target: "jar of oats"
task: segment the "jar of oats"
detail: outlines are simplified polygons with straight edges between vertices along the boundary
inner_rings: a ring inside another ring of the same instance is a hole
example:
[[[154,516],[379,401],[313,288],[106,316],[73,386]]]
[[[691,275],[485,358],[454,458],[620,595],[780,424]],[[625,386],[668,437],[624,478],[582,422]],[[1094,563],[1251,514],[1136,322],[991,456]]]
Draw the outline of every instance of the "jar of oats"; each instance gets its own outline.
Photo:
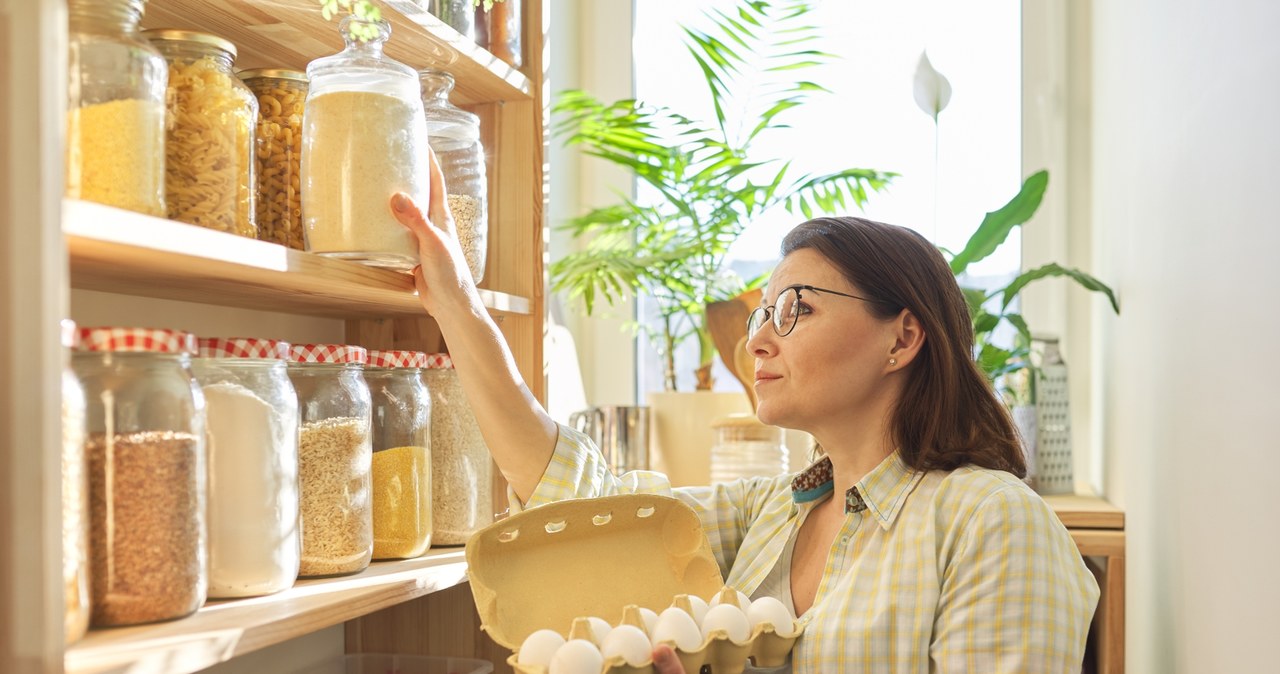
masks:
[[[432,534],[430,431],[430,399],[421,377],[421,368],[425,366],[426,354],[413,351],[371,351],[365,376],[373,401],[372,432],[373,533],[374,537],[373,558],[378,559],[412,558],[424,554],[430,546]]]
[[[86,403],[83,389],[71,368],[69,354],[64,364],[61,382],[61,429],[62,449],[61,456],[62,498],[62,571],[65,606],[64,634],[67,645],[76,641],[86,634],[90,620],[88,530],[88,487],[85,452],[85,413]],[[61,342],[67,353],[74,349],[78,339],[75,322],[63,319],[61,327]]]
[[[190,357],[195,353],[196,341],[190,333],[159,329],[106,327],[81,329],[72,363],[86,395],[86,450],[89,487],[91,624],[101,627],[140,624],[183,617],[197,610],[206,601],[206,515],[205,400],[190,371]]]
[[[303,111],[308,85],[305,73],[296,70],[278,69],[253,69],[239,72],[239,77],[257,97],[259,114],[255,136],[256,218],[259,239],[305,251],[305,243],[302,226],[300,173]]]
[[[433,543],[437,545],[461,545],[466,543],[471,534],[494,521],[493,488],[493,463],[449,355],[441,353],[428,355],[423,377],[431,398],[431,443],[432,467]]]
[[[143,32],[168,63],[167,128],[165,147],[165,186],[168,217],[178,221],[253,238],[257,236],[255,205],[254,129],[258,119],[258,102],[252,93],[231,70],[238,51],[230,41],[213,35],[191,31],[166,29]]]
[[[297,394],[301,423],[299,442],[300,513],[302,541],[299,575],[309,577],[342,575],[359,572],[369,565],[373,548],[371,481],[371,396],[362,374],[368,359],[367,352],[363,347],[335,344],[293,344],[290,353],[289,375]]]
[[[298,574],[300,547],[299,529],[298,448],[299,421],[297,396],[287,373],[290,344],[270,339],[235,338],[202,338],[192,369],[205,397],[210,488],[208,496],[209,598],[255,597],[291,588]]]
[[[477,284],[482,281],[486,266],[488,224],[485,152],[480,140],[480,124],[478,116],[454,106],[447,99],[455,84],[453,76],[446,72],[428,69],[419,71],[430,146],[435,152],[448,188],[448,204],[453,215],[462,249],[471,274]]]
[[[144,0],[68,0],[67,7],[69,20],[68,43],[69,98],[67,119],[66,196],[161,217],[165,217],[165,93],[169,69],[158,51],[139,35],[138,26],[144,11]]]

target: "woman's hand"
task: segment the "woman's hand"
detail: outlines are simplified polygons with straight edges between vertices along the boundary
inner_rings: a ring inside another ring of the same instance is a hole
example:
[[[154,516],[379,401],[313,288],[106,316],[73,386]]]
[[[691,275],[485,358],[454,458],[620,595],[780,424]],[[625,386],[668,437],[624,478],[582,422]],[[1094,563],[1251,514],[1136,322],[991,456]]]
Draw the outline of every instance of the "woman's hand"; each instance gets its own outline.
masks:
[[[438,316],[460,310],[484,310],[458,240],[455,223],[447,203],[445,180],[433,150],[429,153],[430,171],[430,185],[427,216],[422,213],[421,206],[405,193],[396,193],[391,200],[391,208],[396,219],[413,233],[418,243],[419,265],[413,269],[414,282],[422,304],[429,314]]]
[[[654,650],[652,656],[656,674],[686,674],[685,670],[673,650],[668,645],[659,645]]]

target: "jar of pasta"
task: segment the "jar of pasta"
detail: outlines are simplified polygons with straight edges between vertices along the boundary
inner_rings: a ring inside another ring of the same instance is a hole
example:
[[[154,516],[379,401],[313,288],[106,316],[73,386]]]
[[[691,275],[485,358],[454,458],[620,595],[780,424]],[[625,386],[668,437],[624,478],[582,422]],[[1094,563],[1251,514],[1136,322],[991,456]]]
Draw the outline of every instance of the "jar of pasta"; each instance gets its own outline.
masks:
[[[373,400],[372,433],[373,532],[374,538],[373,558],[377,559],[410,558],[422,555],[430,547],[432,530],[430,439],[430,400],[420,375],[426,360],[425,353],[410,351],[370,351],[365,375]]]
[[[69,0],[67,7],[69,18],[69,91],[67,122],[66,196],[162,217],[166,215],[164,182],[165,94],[168,72],[164,58],[137,32],[144,8],[144,0]]]
[[[170,330],[135,328],[82,328],[73,364],[86,395],[86,443],[90,501],[90,577],[92,624],[100,627],[140,624],[183,617],[197,610],[206,600],[207,564],[205,430],[204,398],[190,371],[190,358],[195,352],[196,339],[188,333]]]
[[[255,205],[254,128],[258,117],[258,101],[231,69],[238,51],[230,41],[210,34],[181,30],[150,30],[143,33],[161,53],[168,64],[167,131],[165,145],[165,186],[168,217],[178,221],[253,238],[257,236]]]
[[[471,534],[494,521],[493,492],[493,463],[449,355],[429,353],[423,376],[431,398],[431,443],[432,463],[433,543],[439,545],[461,545],[466,543]]]
[[[371,397],[362,375],[368,352],[363,347],[334,344],[295,344],[291,346],[289,376],[297,393],[301,422],[299,444],[300,502],[302,545],[299,575],[308,577],[341,575],[359,572],[368,566],[372,552],[371,461]]]
[[[257,97],[259,114],[255,138],[256,206],[256,221],[259,239],[301,250],[306,249],[302,228],[300,176],[303,107],[308,87],[305,72],[285,69],[256,69],[239,72],[239,76]]]
[[[448,98],[455,85],[454,77],[446,72],[428,69],[419,72],[430,145],[435,152],[448,188],[448,202],[467,265],[476,283],[480,283],[484,276],[487,252],[487,181],[484,149],[480,141],[480,124],[478,116],[454,106]]]
[[[270,339],[229,338],[200,338],[198,356],[191,367],[205,397],[209,479],[208,512],[209,567],[208,593],[211,598],[249,597],[274,593],[291,587],[298,575],[300,547],[299,529],[298,448],[299,421],[297,396],[287,373],[290,344]]]
[[[66,643],[70,644],[80,639],[87,631],[90,619],[88,535],[88,485],[85,452],[85,427],[86,403],[83,389],[71,368],[69,354],[64,364],[61,382],[62,498],[62,562],[65,609],[64,631]],[[78,342],[75,322],[65,319],[62,323],[61,340],[67,354]]]
[[[312,61],[306,68],[310,85],[305,106],[302,157],[302,206],[308,250],[316,253],[406,271],[418,264],[416,237],[394,217],[389,202],[395,192],[404,192],[426,207],[430,182],[427,134],[416,71],[383,55],[382,47],[390,36],[390,25],[384,21],[369,22],[349,15],[340,24],[346,47],[341,53]]]

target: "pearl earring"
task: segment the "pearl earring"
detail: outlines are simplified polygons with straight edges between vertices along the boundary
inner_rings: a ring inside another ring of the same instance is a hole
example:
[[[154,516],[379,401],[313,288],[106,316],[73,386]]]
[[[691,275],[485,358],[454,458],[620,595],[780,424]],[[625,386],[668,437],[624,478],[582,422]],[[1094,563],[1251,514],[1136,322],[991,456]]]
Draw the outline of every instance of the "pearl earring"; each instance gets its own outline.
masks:
[[[889,364],[891,367],[897,365],[897,361],[896,358],[890,358],[889,360]]]

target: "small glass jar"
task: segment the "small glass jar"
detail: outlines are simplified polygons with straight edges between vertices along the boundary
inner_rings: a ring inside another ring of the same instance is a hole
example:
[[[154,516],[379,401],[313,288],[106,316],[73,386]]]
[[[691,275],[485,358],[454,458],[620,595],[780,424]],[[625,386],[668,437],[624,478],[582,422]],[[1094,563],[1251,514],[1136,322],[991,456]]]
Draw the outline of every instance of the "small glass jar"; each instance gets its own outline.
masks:
[[[256,219],[259,239],[301,250],[306,249],[302,226],[300,169],[301,165],[302,118],[308,86],[305,72],[284,69],[256,69],[239,72],[239,76],[257,97],[259,113],[255,135]]]
[[[190,373],[190,357],[195,351],[195,338],[188,333],[170,330],[131,328],[86,328],[79,330],[79,345],[72,362],[86,394],[87,455],[90,490],[90,574],[92,625],[101,627],[138,624],[183,617],[196,611],[206,600],[207,576],[205,410],[203,395]]]
[[[286,372],[290,344],[273,340],[200,338],[198,355],[191,367],[205,397],[209,476],[208,513],[209,564],[208,595],[212,598],[248,597],[274,593],[291,587],[298,574],[300,549],[299,527],[298,452],[299,417],[297,396]]]
[[[69,91],[67,125],[66,196],[109,205],[159,217],[165,217],[165,97],[168,69],[159,52],[140,36],[138,31],[145,0],[69,0]]]
[[[258,115],[257,99],[231,70],[238,51],[230,41],[210,34],[180,30],[150,30],[143,33],[164,57],[168,65],[168,122],[165,146],[166,198],[168,217],[178,221],[253,238],[257,236],[255,205],[254,129]]]
[[[426,0],[426,10],[434,15],[469,40],[475,42],[476,34],[474,4],[473,0]]]
[[[467,264],[476,283],[481,283],[485,272],[488,238],[487,187],[485,152],[480,140],[480,122],[478,116],[452,105],[447,99],[455,84],[454,77],[446,72],[428,69],[419,72],[430,145],[435,152],[448,188],[448,204],[455,221],[457,232]]]
[[[521,0],[500,0],[489,9],[486,34],[488,38],[487,49],[496,57],[518,69],[523,63],[522,38]]]
[[[307,577],[343,575],[359,572],[368,566],[372,553],[371,454],[371,396],[362,374],[368,353],[363,347],[331,344],[296,344],[291,346],[289,376],[297,392],[301,422],[299,441],[302,547],[299,575]]]
[[[301,171],[304,226],[308,251],[376,266],[408,271],[418,263],[417,243],[414,235],[395,218],[389,205],[393,194],[403,191],[425,207],[430,185],[427,133],[417,75],[412,68],[383,56],[382,49],[390,34],[390,26],[386,21],[367,22],[348,16],[340,24],[346,47],[341,53],[312,61],[306,69],[310,85],[305,105]],[[364,42],[359,38],[366,31],[374,31],[377,36]]]
[[[789,466],[789,455],[783,429],[761,423],[754,414],[733,414],[713,420],[711,425],[715,434],[715,441],[711,449],[711,483],[729,482],[738,479],[759,476],[775,476],[787,471]]]
[[[493,463],[479,427],[448,354],[428,354],[423,377],[431,397],[431,449],[432,459],[433,543],[437,545],[464,545],[473,533],[494,521],[493,492]]]
[[[70,350],[74,349],[78,340],[75,322],[64,320],[61,327],[61,342],[67,354],[61,379],[61,430],[62,446],[61,465],[62,487],[62,560],[65,612],[64,634],[66,643],[70,644],[82,638],[87,631],[90,619],[88,531],[88,485],[85,451],[85,439],[86,403],[83,389],[70,366]]]
[[[426,360],[425,353],[409,351],[370,351],[365,376],[372,398],[372,449],[373,558],[378,559],[412,558],[424,554],[432,543],[432,520],[430,434],[430,398],[420,376]]]

